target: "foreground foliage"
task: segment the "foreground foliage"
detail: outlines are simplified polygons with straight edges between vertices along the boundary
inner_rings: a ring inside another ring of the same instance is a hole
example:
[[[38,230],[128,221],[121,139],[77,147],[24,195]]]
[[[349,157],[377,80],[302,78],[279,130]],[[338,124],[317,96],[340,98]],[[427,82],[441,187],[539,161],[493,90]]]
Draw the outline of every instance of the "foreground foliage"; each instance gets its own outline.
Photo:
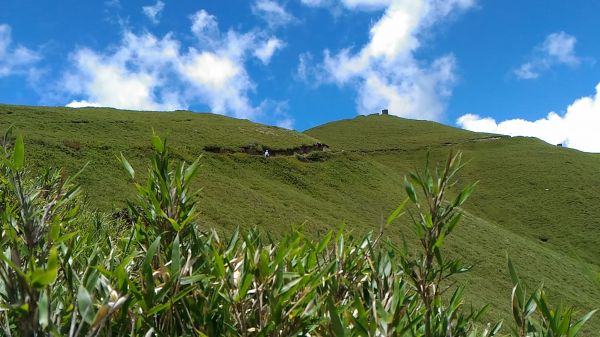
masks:
[[[153,148],[152,161],[144,184],[135,183],[135,171],[121,154],[120,160],[134,182],[138,198],[129,202],[127,215],[115,221],[85,211],[78,186],[58,170],[32,178],[26,170],[23,138],[12,139],[9,133],[4,139],[4,150],[0,170],[0,205],[2,232],[0,243],[0,269],[1,323],[5,336],[333,336],[448,336],[483,337],[499,335],[502,323],[484,325],[480,320],[486,309],[472,310],[464,309],[463,288],[454,285],[453,276],[471,270],[459,260],[447,257],[442,251],[445,241],[461,220],[460,206],[467,200],[475,185],[469,185],[447,201],[461,166],[461,154],[450,155],[445,165],[432,171],[427,164],[422,172],[411,174],[405,183],[408,198],[387,218],[386,225],[391,227],[406,210],[411,215],[420,249],[414,252],[398,248],[383,240],[383,232],[356,238],[345,231],[329,232],[317,241],[305,237],[299,227],[277,241],[256,231],[236,231],[225,238],[196,222],[196,194],[190,190],[190,183],[198,171],[198,160],[190,165],[172,163],[165,142],[156,135],[152,138]],[[593,312],[575,321],[572,308],[551,308],[541,288],[528,298],[513,266],[509,263],[514,286],[512,311],[515,319],[511,332],[514,336],[575,336]],[[109,230],[110,226],[124,228],[121,232]]]

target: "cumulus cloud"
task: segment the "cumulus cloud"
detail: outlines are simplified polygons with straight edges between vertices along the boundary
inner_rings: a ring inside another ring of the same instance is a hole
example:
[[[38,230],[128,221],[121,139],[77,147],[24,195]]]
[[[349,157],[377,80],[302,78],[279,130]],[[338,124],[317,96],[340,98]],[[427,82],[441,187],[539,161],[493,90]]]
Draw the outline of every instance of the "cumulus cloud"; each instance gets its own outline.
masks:
[[[576,100],[568,106],[565,113],[561,115],[555,112],[550,112],[546,117],[533,121],[521,119],[515,119],[498,122],[492,118],[487,117],[483,118],[477,115],[471,114],[462,115],[456,122],[461,127],[472,131],[504,134],[512,136],[529,136],[536,137],[551,144],[561,144],[576,149],[589,152],[600,152],[600,134],[598,130],[600,123],[600,84],[597,84],[595,95],[583,97]]]
[[[0,78],[12,75],[34,75],[35,69],[31,67],[42,58],[37,52],[17,44],[13,44],[11,26],[4,24],[0,24]]]
[[[263,64],[268,65],[272,57],[276,51],[282,49],[286,44],[276,37],[272,37],[261,45],[254,52],[254,56],[256,56]]]
[[[536,79],[544,72],[557,65],[565,65],[574,67],[580,64],[582,59],[576,55],[575,49],[576,41],[575,37],[564,32],[551,33],[545,38],[544,42],[534,49],[534,56],[528,61],[524,63],[518,68],[514,70],[514,74],[520,79]]]
[[[139,36],[129,32],[124,37],[118,49],[113,53],[98,53],[90,49],[84,48],[77,50],[71,57],[73,64],[73,69],[66,74],[62,82],[64,91],[84,98],[72,101],[68,106],[75,107],[84,104],[88,106],[108,106],[117,108],[149,110],[171,110],[182,107],[182,102],[178,95],[171,92],[166,84],[168,74],[164,71],[179,57],[179,43],[169,35],[159,39],[148,33]]]
[[[149,19],[153,24],[158,24],[160,15],[163,10],[165,6],[164,2],[160,0],[158,0],[154,5],[148,6],[143,6],[142,9],[143,12]]]
[[[266,110],[260,105],[253,105],[249,96],[256,89],[246,70],[247,59],[275,38],[266,40],[260,32],[252,31],[244,33],[231,30],[220,32],[216,17],[202,10],[191,16],[190,31],[198,41],[186,49],[181,48],[182,43],[169,34],[161,38],[149,33],[137,34],[125,31],[122,41],[116,46],[112,46],[105,51],[97,51],[87,48],[78,49],[71,56],[73,66],[65,74],[61,82],[63,91],[74,98],[68,105],[73,107],[92,106],[108,106],[117,108],[149,110],[166,110],[185,109],[191,104],[207,104],[213,112],[257,120],[265,117]],[[272,55],[265,52],[261,56],[267,61]],[[275,45],[272,53],[279,47]]]
[[[297,18],[291,14],[280,4],[274,0],[256,0],[252,6],[252,12],[259,17],[265,21],[266,21],[269,26],[274,27],[284,26],[297,21]]]
[[[376,112],[383,108],[388,108],[391,114],[410,118],[440,120],[444,111],[446,99],[450,95],[455,79],[456,60],[453,55],[444,55],[428,63],[416,58],[415,53],[421,45],[420,36],[423,31],[452,13],[458,12],[473,6],[474,0],[376,0],[372,1],[362,0],[343,0],[343,5],[349,9],[364,10],[373,10],[384,9],[383,15],[370,29],[369,34],[370,40],[355,53],[349,48],[344,49],[335,54],[328,50],[324,52],[325,57],[322,65],[323,79],[341,85],[354,85],[357,89],[357,111],[362,114]],[[299,70],[303,69],[303,74],[307,73],[304,60],[300,59]]]

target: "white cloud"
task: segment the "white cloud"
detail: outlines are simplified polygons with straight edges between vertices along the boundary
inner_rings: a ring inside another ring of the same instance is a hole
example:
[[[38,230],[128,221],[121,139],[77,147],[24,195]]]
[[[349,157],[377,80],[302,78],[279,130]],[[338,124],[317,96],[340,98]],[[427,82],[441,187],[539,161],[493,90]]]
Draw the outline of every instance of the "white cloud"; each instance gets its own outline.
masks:
[[[298,57],[298,64],[296,72],[296,78],[303,82],[309,83],[311,78],[317,76],[311,76],[315,73],[311,72],[316,68],[313,65],[313,57],[310,52],[301,53]]]
[[[210,14],[204,10],[200,10],[194,14],[190,18],[192,22],[191,30],[201,43],[205,43],[209,44],[218,40],[220,34],[218,24],[215,16]]]
[[[272,27],[284,26],[297,21],[297,19],[293,15],[286,11],[284,7],[275,0],[256,0],[252,6],[252,12],[268,23]]]
[[[66,92],[84,97],[82,100],[75,100],[68,104],[72,106],[82,102],[91,106],[108,106],[117,108],[149,110],[171,110],[183,107],[180,98],[174,96],[165,85],[167,80],[166,70],[172,62],[176,61],[179,56],[179,44],[169,34],[160,40],[148,33],[140,36],[130,33],[126,33],[120,46],[114,53],[98,53],[86,48],[77,50],[71,57],[75,68],[64,76],[63,88]]]
[[[143,6],[142,9],[143,12],[149,19],[153,24],[158,24],[159,22],[159,17],[165,6],[165,5],[164,1],[158,0],[154,5],[150,6]]]
[[[254,56],[256,56],[263,64],[268,65],[272,57],[276,51],[281,49],[285,47],[285,43],[277,38],[273,37],[266,41],[254,51]]]
[[[559,32],[548,35],[541,49],[551,57],[555,58],[558,62],[563,63],[569,65],[576,65],[580,63],[580,59],[575,54],[575,50],[576,38],[570,35],[563,32]]]
[[[320,7],[326,5],[328,2],[328,0],[301,0],[301,3],[304,5],[311,7]]]
[[[291,130],[293,128],[295,121],[289,114],[289,101],[282,101],[266,100],[261,103],[261,109],[271,111],[274,119],[274,125]]]
[[[0,24],[0,78],[12,75],[35,75],[36,70],[32,66],[40,60],[41,56],[36,52],[20,45],[15,45],[12,40],[12,32],[10,26],[4,24]]]
[[[209,52],[204,52],[198,53],[194,51],[187,61],[182,64],[181,72],[193,82],[208,86],[215,87],[221,89],[225,87],[230,81],[241,73],[242,69],[230,59],[220,57],[213,53]]]
[[[564,32],[556,32],[548,35],[542,44],[534,48],[534,55],[531,60],[523,64],[512,72],[520,79],[536,79],[545,71],[556,65],[566,65],[571,67],[575,67],[581,63],[582,59],[576,55],[575,48],[576,42],[576,38]]]
[[[375,72],[368,73],[359,87],[358,103],[359,113],[365,114],[379,111],[383,108],[388,108],[390,113],[409,118],[433,120],[438,120],[445,109],[444,98],[450,96],[452,85],[454,81],[454,75],[455,61],[453,56],[445,56],[436,60],[432,65],[426,68],[411,67],[407,69],[397,69],[395,76],[403,77],[399,82],[393,78],[383,77],[381,73]]]
[[[246,33],[241,33],[234,30],[220,32],[216,18],[205,11],[200,11],[191,16],[190,30],[198,41],[186,49],[181,48],[182,43],[169,34],[159,38],[150,33],[137,35],[127,31],[119,45],[108,48],[104,51],[96,51],[86,48],[77,49],[71,56],[74,65],[65,74],[61,82],[62,90],[73,98],[68,106],[76,107],[87,106],[108,106],[116,108],[150,110],[165,110],[186,109],[192,104],[207,104],[213,112],[257,120],[271,117],[268,110],[261,105],[254,106],[249,97],[256,89],[246,69],[246,63],[256,50],[260,50],[272,40],[279,41],[275,38],[263,39],[264,32],[254,30]],[[262,56],[266,62],[271,55],[265,52]],[[279,46],[275,42],[273,53]]]
[[[527,62],[522,65],[517,69],[514,72],[517,77],[521,79],[535,79],[539,77],[540,75],[535,64],[531,62]]]
[[[455,58],[451,55],[445,55],[434,60],[429,64],[417,59],[415,53],[421,45],[420,36],[426,29],[452,13],[467,9],[474,4],[474,0],[344,0],[343,5],[350,9],[369,10],[385,8],[383,15],[370,29],[370,39],[356,54],[345,48],[333,56],[329,50],[325,50],[325,57],[322,67],[325,74],[322,79],[341,85],[352,84],[358,88],[357,111],[362,114],[375,112],[388,107],[391,114],[412,118],[440,120],[444,111],[446,98],[451,95],[451,90],[455,80]],[[299,70],[306,74],[306,67],[300,58]]]
[[[387,7],[398,1],[390,0],[341,0],[342,4],[346,7],[352,9],[361,8],[359,9],[373,10],[382,9]]]
[[[461,127],[472,131],[505,134],[512,136],[530,136],[539,138],[551,144],[561,144],[576,149],[589,152],[600,152],[600,134],[597,130],[600,126],[600,84],[597,84],[595,95],[579,98],[569,105],[563,115],[551,111],[545,118],[532,121],[521,119],[513,119],[500,122],[488,117],[484,118],[471,114],[464,115],[457,120],[457,124]]]
[[[66,107],[75,108],[95,107],[100,107],[102,106],[98,104],[93,102],[89,102],[85,100],[80,100],[82,101],[73,101],[67,104]]]
[[[295,121],[291,118],[286,118],[276,122],[276,126],[287,129],[292,130],[293,130],[293,126]]]

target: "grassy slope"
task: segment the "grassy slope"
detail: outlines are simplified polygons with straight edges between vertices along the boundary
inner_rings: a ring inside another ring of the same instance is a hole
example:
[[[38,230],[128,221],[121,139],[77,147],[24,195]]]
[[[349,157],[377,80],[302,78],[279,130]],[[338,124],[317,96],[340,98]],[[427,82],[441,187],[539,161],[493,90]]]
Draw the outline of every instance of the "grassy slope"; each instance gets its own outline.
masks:
[[[269,160],[243,154],[204,154],[203,169],[198,186],[203,187],[201,220],[204,224],[225,229],[258,225],[275,235],[288,230],[290,225],[303,223],[308,234],[339,226],[343,222],[357,233],[378,228],[382,221],[403,197],[402,181],[405,173],[421,165],[429,148],[434,160],[442,159],[450,148],[461,148],[470,162],[463,173],[465,181],[479,180],[480,184],[466,209],[470,215],[450,243],[451,250],[476,266],[474,272],[465,278],[471,299],[477,303],[493,303],[497,315],[509,313],[510,287],[505,262],[506,252],[510,254],[532,285],[543,281],[555,297],[583,308],[591,308],[600,305],[600,294],[588,277],[585,265],[598,270],[600,217],[597,188],[600,178],[595,172],[600,165],[600,157],[551,146],[536,140],[523,138],[502,138],[445,127],[435,123],[405,120],[389,116],[371,116],[327,124],[302,134],[210,114],[128,112],[106,109],[31,108],[0,106],[0,130],[14,123],[25,135],[28,156],[36,166],[57,165],[73,172],[87,161],[92,163],[81,178],[93,203],[103,209],[121,206],[124,199],[133,193],[114,156],[122,151],[137,169],[143,171],[149,151],[149,139],[152,128],[167,138],[177,156],[189,161],[201,154],[203,146],[212,145],[235,148],[253,143],[276,148],[287,148],[321,141],[330,145],[334,154],[331,159],[321,162],[302,162],[293,157],[276,157]],[[410,239],[410,227],[399,224],[385,230],[394,241],[404,234]],[[600,320],[595,319],[589,331],[600,331]]]
[[[558,301],[577,303],[579,307],[594,308],[600,306],[600,294],[588,269],[598,270],[600,227],[600,196],[597,187],[600,183],[600,156],[554,146],[532,138],[510,138],[470,132],[425,122],[405,120],[390,116],[369,116],[331,123],[305,132],[339,149],[345,149],[381,164],[394,171],[404,172],[412,165],[419,165],[428,150],[435,161],[443,160],[450,148],[462,150],[469,162],[463,171],[464,181],[479,181],[474,196],[465,208],[469,215],[465,224],[450,242],[453,252],[476,264],[475,270],[467,279],[475,302],[501,304],[503,310],[509,306],[510,287],[505,266],[506,254],[511,254],[533,287],[543,282]],[[600,320],[596,319],[587,331],[598,331]]]
[[[125,184],[115,157],[121,152],[138,168],[143,168],[151,148],[149,140],[153,129],[162,136],[167,138],[175,156],[189,160],[194,159],[203,152],[205,146],[217,145],[221,147],[235,149],[252,144],[262,145],[271,148],[292,148],[307,144],[313,144],[318,141],[304,134],[277,128],[205,113],[177,112],[167,114],[152,112],[133,112],[101,108],[80,109],[20,107],[0,105],[0,130],[5,130],[12,124],[25,136],[34,166],[41,167],[52,165],[66,168],[69,173],[76,172],[89,161],[91,165],[82,178],[93,204],[105,209],[122,205],[125,198],[131,196],[133,191]]]

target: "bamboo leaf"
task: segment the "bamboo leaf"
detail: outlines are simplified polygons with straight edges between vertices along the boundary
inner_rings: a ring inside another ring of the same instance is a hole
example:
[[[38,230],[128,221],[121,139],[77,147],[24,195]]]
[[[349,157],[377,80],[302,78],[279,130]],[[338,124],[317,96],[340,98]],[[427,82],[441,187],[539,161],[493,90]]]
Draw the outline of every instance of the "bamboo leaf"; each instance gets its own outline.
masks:
[[[334,336],[338,337],[342,337],[346,336],[346,332],[341,320],[331,298],[330,297],[327,301],[327,305],[330,318]]]
[[[144,276],[145,282],[145,296],[146,304],[149,305],[153,302],[153,299],[155,294],[154,287],[154,281],[152,263],[153,259],[156,254],[160,244],[161,237],[159,235],[155,240],[149,247],[142,265],[142,271]]]
[[[91,296],[87,290],[80,284],[77,295],[77,301],[78,309],[80,314],[83,318],[86,323],[91,324],[94,318],[94,313]]]
[[[569,332],[569,333],[568,337],[575,337],[586,322],[596,313],[598,309],[589,312],[576,322],[572,327]]]
[[[516,270],[513,265],[512,260],[510,257],[507,258],[508,262],[508,267],[512,282],[514,287],[513,291],[518,301],[519,307],[523,308],[524,293]]]
[[[48,299],[47,292],[45,291],[40,294],[40,297],[38,301],[38,316],[39,314],[38,320],[39,324],[44,328],[48,327],[49,321],[48,303]]]
[[[174,278],[178,278],[180,273],[181,267],[181,253],[179,235],[178,233],[173,241],[171,249],[171,263],[170,267],[171,271],[171,276]]]
[[[125,170],[127,171],[131,178],[132,179],[136,178],[135,177],[135,171],[127,160],[122,153],[120,153],[120,157],[118,158],[120,161]]]
[[[35,269],[31,274],[30,278],[32,286],[36,288],[42,288],[51,284],[55,281],[57,276],[58,270],[58,253],[56,248],[52,248],[49,253],[48,263],[46,269]]]
[[[409,199],[407,197],[388,217],[386,221],[386,224],[389,225],[396,219],[403,214],[402,210],[403,211],[405,207],[405,206]]]
[[[190,166],[186,168],[184,176],[184,182],[187,183],[196,175],[199,168],[199,163],[200,157],[198,157]]]
[[[160,138],[160,137],[153,132],[152,141],[154,148],[158,153],[164,153],[164,149],[165,149],[163,141]]]
[[[14,165],[16,169],[20,169],[23,168],[24,164],[24,143],[22,135],[18,135],[16,138],[15,144],[14,146],[12,160]]]
[[[416,193],[412,184],[407,181],[405,177],[405,183],[404,181],[405,189],[406,191],[408,196],[413,203],[415,203],[417,202],[417,198]]]

